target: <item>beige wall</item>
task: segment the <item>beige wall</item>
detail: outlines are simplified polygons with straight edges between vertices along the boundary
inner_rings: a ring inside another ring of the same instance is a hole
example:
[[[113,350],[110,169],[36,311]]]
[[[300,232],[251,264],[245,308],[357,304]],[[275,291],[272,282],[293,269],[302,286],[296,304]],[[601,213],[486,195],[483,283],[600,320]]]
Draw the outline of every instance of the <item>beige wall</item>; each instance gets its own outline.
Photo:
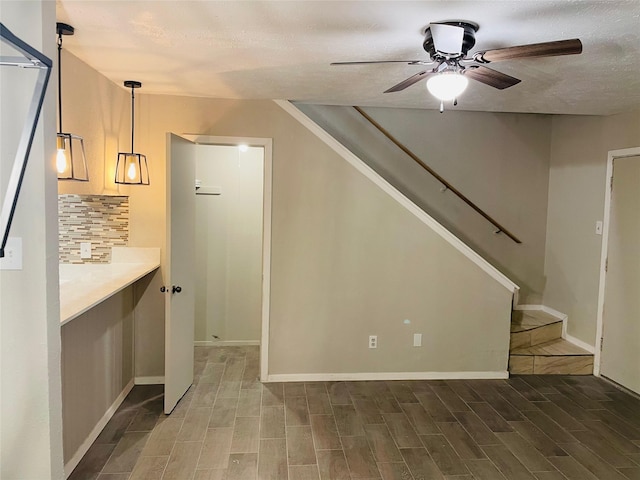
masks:
[[[61,334],[62,342],[63,417],[64,427],[64,457],[65,465],[73,457],[106,412],[133,378],[133,287],[128,287],[63,326]]]
[[[196,152],[196,178],[202,182],[203,188],[214,186],[221,187],[221,195],[196,195],[196,300],[195,341],[215,341],[214,335],[221,341],[259,341],[261,334],[263,198],[263,166],[264,149],[260,147],[249,147],[244,153],[236,146],[208,145],[193,146]]]
[[[130,90],[115,84],[63,48],[62,57],[63,67],[63,130],[83,136],[90,182],[58,181],[58,193],[125,195],[130,197],[130,223],[142,221],[142,229],[146,228],[147,222],[154,222],[155,211],[148,212],[141,220],[137,206],[144,196],[158,197],[154,190],[160,181],[151,165],[152,187],[116,185],[114,181],[116,159],[119,151],[130,151],[131,118],[130,120],[131,104]],[[136,350],[143,353],[136,358],[135,372],[137,377],[162,376],[164,368],[164,304],[154,295],[144,295],[148,289],[158,293],[162,282],[162,275],[156,274],[137,283],[134,288],[134,301],[141,306],[136,311]],[[144,246],[160,247],[164,239],[150,239]],[[140,153],[147,153],[141,147],[136,133],[135,150]],[[139,127],[140,115],[136,110],[136,131]],[[130,246],[141,246],[131,241]],[[144,352],[156,352],[150,356]]]
[[[521,303],[540,303],[544,286],[544,266],[551,117],[547,115],[471,112],[449,110],[442,114],[435,110],[378,108],[366,108],[366,113],[472,201],[523,242],[519,245],[504,235],[496,235],[494,226],[450,192],[442,192],[443,185],[383,136],[351,107],[300,105],[302,109],[415,203],[439,221],[521,287]]]
[[[136,198],[138,191],[132,193],[131,243],[138,246],[163,238],[165,226],[161,207],[164,203],[165,132],[273,138],[273,188],[271,300],[271,373],[289,373],[294,365],[297,372],[339,371],[366,372],[379,370],[381,356],[389,358],[389,368],[401,368],[406,371],[445,370],[505,370],[510,294],[490,281],[477,289],[488,297],[472,316],[465,308],[450,310],[461,304],[446,296],[432,309],[423,301],[443,292],[433,285],[464,278],[475,286],[480,282],[475,266],[464,267],[458,262],[448,277],[443,266],[437,260],[445,249],[435,239],[425,240],[427,228],[414,219],[393,220],[395,215],[402,216],[402,210],[319,140],[273,102],[205,99],[200,98],[144,95],[141,99],[141,144],[148,155],[152,171],[152,195]],[[339,343],[341,335],[349,339],[333,364],[327,364],[327,345],[307,337],[318,328],[319,321],[333,326],[326,336]],[[372,327],[380,328],[380,341],[396,347],[377,356],[353,356],[353,350],[365,346]],[[395,327],[409,315],[428,340],[419,354],[407,344],[407,330]],[[402,251],[414,252],[431,246],[437,247],[434,258],[406,256]],[[459,334],[477,329],[491,332],[478,343],[478,335]],[[434,326],[436,315],[448,314],[447,325]],[[366,206],[372,196],[382,211],[376,212]],[[422,244],[413,245],[412,234],[421,230]],[[162,328],[155,318],[148,326],[150,330]],[[465,298],[472,296],[471,306],[479,297],[465,291]],[[445,339],[449,334],[457,342],[455,347]],[[299,336],[291,336],[291,327],[296,332],[309,331]],[[146,351],[161,362],[162,354]],[[374,276],[388,279],[380,283],[375,282]],[[302,347],[306,350],[304,358],[297,355]],[[379,244],[374,237],[381,235],[385,238]],[[418,275],[419,266],[427,272]],[[393,250],[383,254],[385,246]]]
[[[288,339],[288,344],[275,343],[271,353],[272,373],[288,373],[291,365],[298,365],[298,372],[325,371],[326,346],[310,340],[304,333],[298,338],[290,338],[288,331],[315,331],[319,321],[349,325],[349,332],[336,331],[332,326],[329,335],[337,339],[343,335],[346,343],[336,371],[374,371],[379,368],[379,358],[387,356],[388,345],[395,345],[392,356],[398,360],[387,367],[413,371],[436,370],[505,370],[509,312],[498,312],[497,302],[508,306],[509,293],[500,287],[496,292],[492,282],[473,291],[488,293],[488,307],[479,314],[471,315],[466,306],[454,312],[451,306],[461,302],[426,304],[425,299],[445,301],[448,297],[436,288],[428,287],[434,282],[443,285],[442,278],[473,285],[481,283],[474,266],[464,281],[457,277],[466,269],[460,265],[450,271],[452,277],[443,277],[441,265],[434,270],[421,249],[433,247],[444,259],[443,246],[414,218],[409,219],[394,210],[398,205],[380,193],[310,132],[271,101],[247,101],[147,95],[142,89],[137,95],[136,116],[136,150],[148,156],[151,186],[120,188],[119,193],[130,196],[130,246],[160,246],[165,257],[166,133],[273,138],[273,184],[271,325],[274,342]],[[164,371],[164,311],[160,286],[167,281],[162,271],[136,292],[135,376],[162,376]],[[397,323],[409,317],[425,336],[425,347],[420,349],[407,348],[407,328],[396,329]],[[379,334],[381,346],[377,356],[353,356],[353,349],[366,345],[368,334]],[[462,332],[480,327],[486,332],[488,323],[497,329],[482,342]],[[422,243],[407,249],[419,256],[414,260],[402,253],[403,242],[411,242],[408,232],[417,233]],[[383,228],[372,211],[361,208],[369,203],[370,197],[374,198],[388,226]],[[461,357],[451,343],[435,341],[447,337],[475,354]],[[380,235],[367,229],[373,224],[388,234],[373,242],[361,234]],[[439,326],[443,333],[434,334],[434,318],[440,315],[448,316],[447,326]],[[90,108],[81,115],[101,114],[108,118],[117,118],[121,115]],[[368,224],[354,230],[351,225],[361,212]],[[122,95],[116,93],[114,111],[121,112]],[[303,346],[308,357],[299,359],[296,352]],[[67,104],[77,105],[76,95],[70,93]],[[88,138],[97,134],[84,133],[80,124],[77,132]],[[77,96],[91,83],[88,78],[84,87],[78,85]],[[354,185],[365,184],[358,189],[362,196],[354,195]],[[473,293],[464,292],[465,298],[480,299]],[[104,153],[103,162],[111,162],[111,154]],[[386,284],[374,277],[395,279]],[[92,121],[96,129],[105,122]],[[128,122],[122,122],[124,130],[128,133]],[[421,288],[409,287],[412,281]],[[373,324],[379,332],[370,332]]]
[[[568,315],[568,333],[573,336],[591,345],[595,345],[601,243],[602,237],[595,234],[595,222],[603,219],[607,151],[640,146],[640,111],[606,117],[578,116],[555,116],[552,122],[552,136],[545,266],[546,284],[543,303]]]
[[[127,195],[127,187],[116,185],[114,181],[117,155],[119,151],[130,152],[130,93],[122,87],[118,86],[80,60],[65,49],[63,40],[62,61],[62,91],[63,131],[83,136],[90,182],[58,181],[58,193]]]
[[[55,159],[55,73],[54,69],[35,137],[10,236],[23,238],[23,270],[0,272],[0,417],[0,477],[4,480],[42,479],[63,479],[60,365],[60,339],[58,291],[57,210]],[[31,101],[36,71],[3,66],[0,70],[1,79],[0,138],[0,198],[4,198],[4,191],[27,109]],[[55,55],[55,2],[1,2],[0,19],[5,26],[22,39],[51,58]],[[3,49],[3,54],[15,55],[15,51],[9,52]]]

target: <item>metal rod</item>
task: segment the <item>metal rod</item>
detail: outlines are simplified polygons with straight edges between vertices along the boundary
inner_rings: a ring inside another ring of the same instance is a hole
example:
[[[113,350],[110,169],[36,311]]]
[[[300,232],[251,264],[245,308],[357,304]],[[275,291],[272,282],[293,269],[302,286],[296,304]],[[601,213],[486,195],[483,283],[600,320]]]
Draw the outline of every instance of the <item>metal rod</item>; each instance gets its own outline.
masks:
[[[134,104],[135,106],[134,98],[135,100],[134,93],[134,86],[132,86],[131,89],[132,106],[131,111],[132,111],[131,120],[131,154],[135,153],[134,152]]]
[[[425,163],[405,146],[394,137],[383,127],[361,109],[360,107],[354,106],[354,109],[393,143],[418,164],[457,196],[474,210],[498,229],[498,231],[503,233],[516,243],[521,244],[522,242],[510,232],[481,209],[440,175]]]
[[[58,114],[59,128],[58,133],[62,133],[62,93],[61,80],[62,76],[61,73],[62,69],[61,64],[62,37],[62,32],[59,30],[57,43],[58,47],[58,93]]]

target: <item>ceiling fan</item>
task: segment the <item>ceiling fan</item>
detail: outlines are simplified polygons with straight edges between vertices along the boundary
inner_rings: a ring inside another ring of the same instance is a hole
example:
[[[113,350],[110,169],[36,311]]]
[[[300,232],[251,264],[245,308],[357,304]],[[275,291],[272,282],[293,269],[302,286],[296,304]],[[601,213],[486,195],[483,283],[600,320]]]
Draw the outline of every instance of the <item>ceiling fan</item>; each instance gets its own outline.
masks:
[[[330,65],[353,65],[395,63],[432,67],[419,72],[388,89],[384,93],[398,92],[422,80],[427,79],[427,87],[431,94],[440,100],[440,111],[444,111],[444,101],[453,100],[456,106],[458,96],[465,90],[469,78],[501,90],[518,84],[521,80],[485,66],[490,63],[516,59],[578,54],[582,53],[582,42],[578,39],[563,40],[517,46],[476,52],[470,58],[466,54],[475,46],[475,34],[479,29],[479,25],[469,21],[444,21],[431,23],[425,32],[423,47],[430,57],[430,61],[414,60],[363,61],[349,62],[335,62]]]

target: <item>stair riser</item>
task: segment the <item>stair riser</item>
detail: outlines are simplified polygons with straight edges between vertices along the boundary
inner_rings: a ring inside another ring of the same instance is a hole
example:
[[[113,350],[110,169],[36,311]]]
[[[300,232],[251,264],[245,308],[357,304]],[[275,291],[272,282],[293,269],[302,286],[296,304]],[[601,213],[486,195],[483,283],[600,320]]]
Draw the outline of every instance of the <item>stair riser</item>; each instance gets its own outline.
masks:
[[[511,333],[510,351],[520,347],[528,347],[547,342],[551,340],[561,338],[562,334],[562,322],[557,322],[552,324],[521,332]]]
[[[539,356],[535,355],[527,356],[511,355],[509,358],[509,372],[512,374],[542,374],[565,375],[589,375],[593,374],[593,355],[587,355],[549,356]]]

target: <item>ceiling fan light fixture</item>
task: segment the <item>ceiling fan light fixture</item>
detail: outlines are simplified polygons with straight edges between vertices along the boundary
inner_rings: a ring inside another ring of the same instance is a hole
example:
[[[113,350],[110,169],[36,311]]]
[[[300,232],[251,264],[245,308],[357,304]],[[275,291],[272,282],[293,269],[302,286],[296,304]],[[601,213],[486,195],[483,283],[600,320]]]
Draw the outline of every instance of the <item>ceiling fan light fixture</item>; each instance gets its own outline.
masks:
[[[443,72],[432,76],[428,79],[426,85],[429,92],[440,101],[450,101],[459,97],[465,90],[468,84],[468,79],[460,73],[456,72]]]

